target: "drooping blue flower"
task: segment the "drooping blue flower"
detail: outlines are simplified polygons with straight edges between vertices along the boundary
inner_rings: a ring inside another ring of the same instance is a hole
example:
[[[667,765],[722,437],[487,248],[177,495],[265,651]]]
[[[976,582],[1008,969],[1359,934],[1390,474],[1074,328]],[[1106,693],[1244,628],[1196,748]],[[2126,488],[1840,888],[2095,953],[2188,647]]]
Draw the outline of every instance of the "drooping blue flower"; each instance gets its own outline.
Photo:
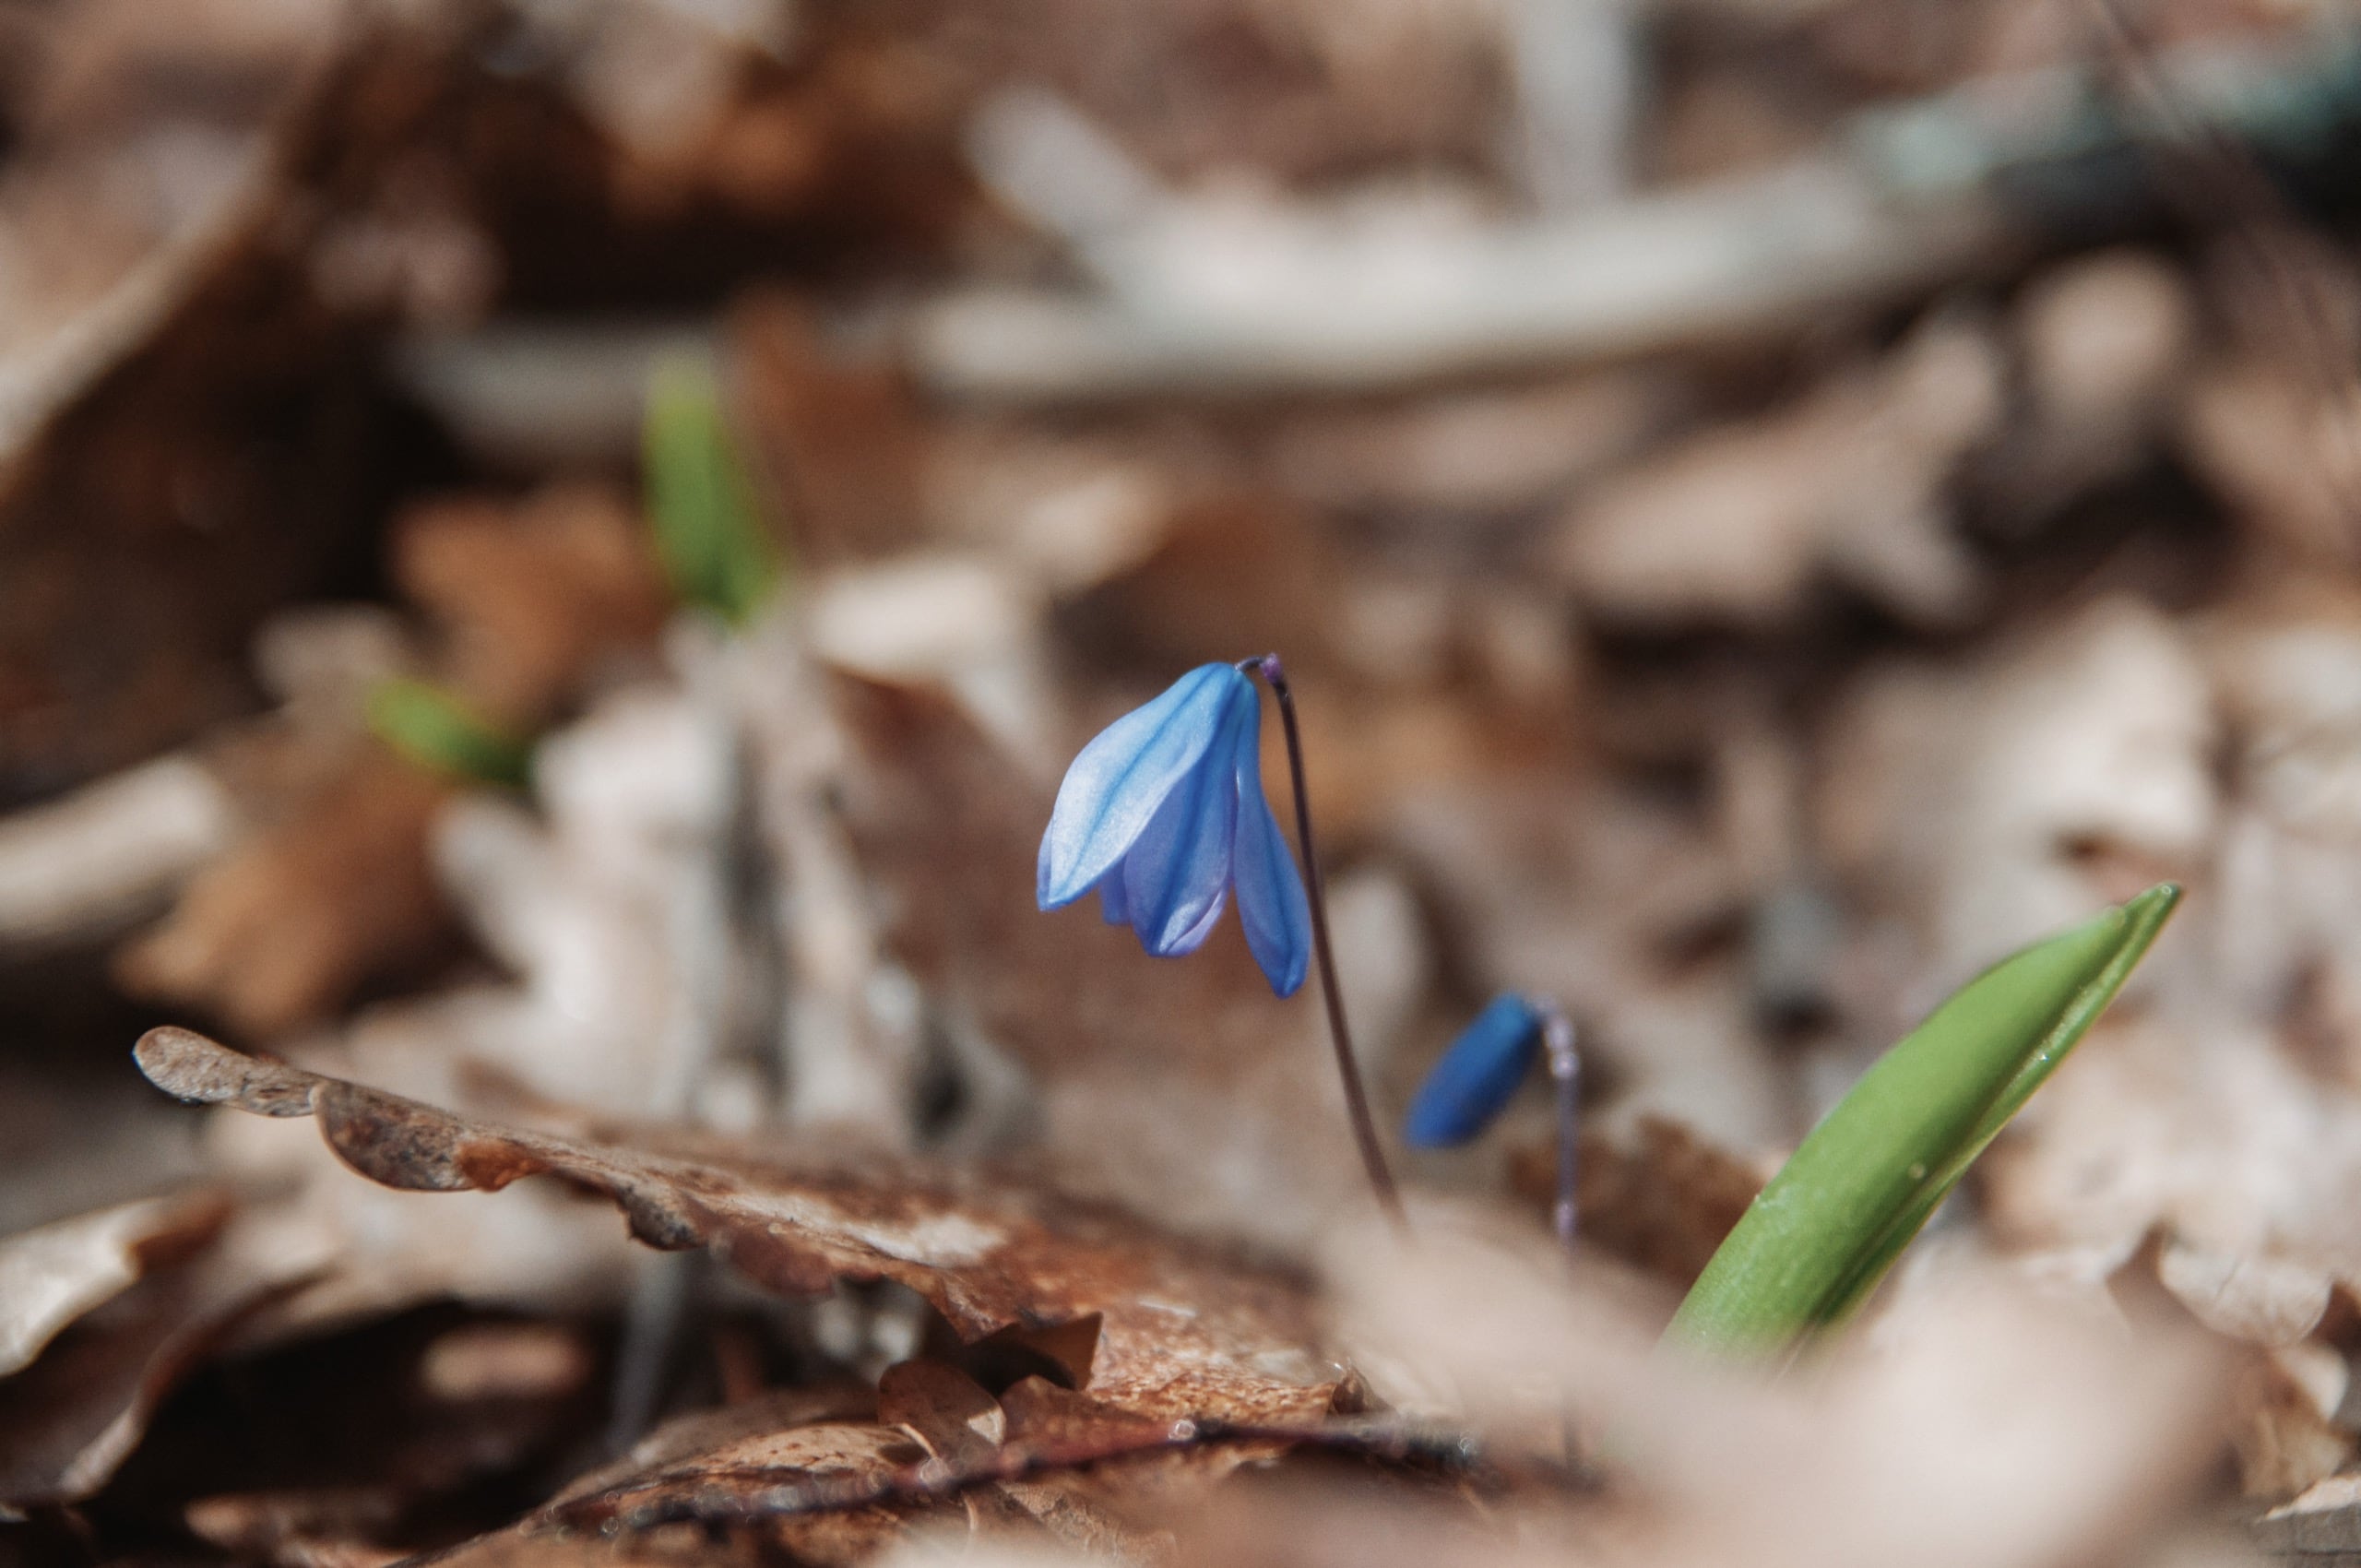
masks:
[[[1474,1138],[1501,1112],[1525,1078],[1544,1044],[1544,1015],[1529,999],[1514,993],[1505,993],[1494,999],[1450,1044],[1420,1086],[1406,1115],[1404,1136],[1409,1146],[1426,1148],[1457,1146]]]
[[[1211,932],[1233,885],[1249,948],[1278,995],[1291,995],[1304,980],[1312,943],[1309,908],[1297,867],[1263,792],[1260,769],[1260,700],[1252,679],[1234,665],[1214,663],[1190,671],[1157,698],[1115,721],[1082,749],[1063,778],[1039,852],[1036,899],[1042,910],[1063,907],[1097,888],[1108,923],[1132,925],[1147,952],[1162,957],[1192,953]]]

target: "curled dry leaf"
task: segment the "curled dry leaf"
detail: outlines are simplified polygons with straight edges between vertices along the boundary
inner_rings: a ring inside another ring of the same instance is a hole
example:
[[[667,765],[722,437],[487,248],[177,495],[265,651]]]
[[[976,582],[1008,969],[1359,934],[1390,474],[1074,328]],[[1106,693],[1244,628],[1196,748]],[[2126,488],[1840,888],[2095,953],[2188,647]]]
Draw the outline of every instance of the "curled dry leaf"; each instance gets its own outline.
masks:
[[[74,1502],[97,1491],[136,1446],[165,1396],[243,1320],[303,1282],[302,1276],[271,1272],[228,1245],[204,1245],[202,1230],[187,1232],[197,1252],[158,1268],[63,1330],[30,1364],[0,1383],[0,1508]]]
[[[217,1194],[139,1200],[52,1223],[0,1241],[0,1378],[23,1371],[66,1324],[132,1287],[155,1263],[164,1262],[211,1237],[228,1215],[227,1201]]]
[[[2159,1281],[2211,1329],[2253,1344],[2287,1345],[2311,1331],[2330,1301],[2329,1282],[2361,1278],[2350,1218],[2353,1194],[2361,1189],[2361,1108],[2348,1092],[2329,1091],[2266,1035],[2235,1027],[2202,1035],[2169,1016],[2122,1019],[2094,1032],[2015,1134],[1988,1155],[1983,1180],[1990,1220],[2003,1240],[2018,1247],[2085,1252],[2101,1271],[2130,1255],[2153,1230],[2170,1238],[2157,1256]]]
[[[925,1297],[963,1336],[1029,1333],[1096,1319],[1097,1339],[1068,1368],[1089,1395],[1147,1419],[1312,1420],[1328,1409],[1346,1375],[1312,1345],[1308,1301],[1299,1286],[1156,1237],[1122,1217],[1019,1189],[910,1167],[848,1170],[783,1164],[765,1150],[717,1148],[678,1152],[540,1133],[450,1113],[379,1090],[243,1056],[187,1030],[162,1028],[142,1038],[136,1057],[152,1082],[184,1099],[229,1105],[267,1116],[316,1116],[328,1145],[353,1169],[390,1187],[425,1191],[496,1190],[528,1175],[551,1174],[614,1200],[641,1241],[668,1250],[705,1244],[757,1284],[789,1295],[825,1291],[838,1278],[896,1280]]]

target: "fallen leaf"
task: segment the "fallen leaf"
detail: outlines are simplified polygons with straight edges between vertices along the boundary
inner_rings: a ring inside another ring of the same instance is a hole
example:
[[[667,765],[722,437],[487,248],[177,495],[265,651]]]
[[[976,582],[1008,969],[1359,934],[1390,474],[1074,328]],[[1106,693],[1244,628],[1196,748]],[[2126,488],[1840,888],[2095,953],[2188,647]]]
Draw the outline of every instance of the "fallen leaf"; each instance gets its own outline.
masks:
[[[2355,1434],[2334,1420],[2349,1382],[2349,1370],[2340,1355],[2324,1346],[2299,1344],[2260,1352],[2246,1366],[2236,1389],[2238,1414],[2229,1434],[2238,1461],[2242,1491],[2250,1498],[2283,1499],[2304,1492],[2348,1465],[2355,1451]]]
[[[291,1289],[300,1281],[268,1275],[215,1248],[149,1276],[64,1331],[30,1366],[0,1383],[0,1506],[74,1502],[96,1491],[133,1451],[166,1395],[246,1316]]]
[[[635,510],[607,487],[554,484],[515,505],[474,497],[418,505],[395,524],[393,569],[404,591],[445,632],[445,677],[462,696],[502,723],[530,729],[547,721],[600,662],[649,647],[664,623],[671,600]]]
[[[267,1037],[318,1017],[345,1000],[362,981],[428,956],[448,938],[448,918],[429,868],[425,844],[431,822],[452,792],[450,787],[373,746],[355,754],[341,776],[287,820],[266,829],[196,875],[169,920],[123,952],[118,970],[127,987],[141,994],[217,1009],[244,1031]]]
[[[973,1338],[1014,1326],[1036,1329],[1097,1318],[1099,1327],[1084,1386],[1094,1396],[1145,1418],[1269,1421],[1317,1418],[1334,1401],[1344,1373],[1315,1348],[1302,1287],[1152,1235],[1118,1214],[943,1171],[880,1167],[860,1171],[788,1165],[753,1149],[688,1148],[674,1152],[556,1135],[453,1114],[365,1087],[241,1055],[189,1031],[166,1028],[143,1036],[136,1055],[152,1082],[184,1099],[226,1104],[267,1116],[316,1116],[326,1142],[352,1168],[387,1186],[425,1191],[496,1190],[524,1176],[549,1173],[614,1200],[641,1241],[668,1250],[705,1244],[757,1284],[790,1296],[823,1292],[837,1278],[896,1280],[924,1296],[961,1335]]]
[[[1765,1182],[1770,1170],[1735,1156],[1679,1123],[1651,1114],[1638,1118],[1626,1134],[1584,1135],[1576,1170],[1582,1240],[1684,1289],[1693,1281]],[[1519,1194],[1547,1212],[1556,1193],[1556,1150],[1553,1143],[1521,1147],[1512,1158],[1512,1179]]]
[[[1978,606],[1980,574],[1952,529],[1943,490],[1956,463],[1994,431],[2002,410],[2002,363],[1987,332],[1940,319],[1927,325],[1883,362],[1836,377],[1820,390],[1760,418],[1707,431],[1608,480],[1575,502],[1560,524],[1550,564],[1585,602],[1608,614],[1653,624],[1714,623],[1765,628],[1795,615],[1823,575],[1844,580],[1904,617],[1928,625],[1955,624]]]
[[[242,1559],[272,1564],[274,1568],[374,1568],[408,1554],[373,1543],[371,1537],[397,1522],[404,1500],[397,1488],[355,1487],[214,1495],[195,1501],[184,1511],[186,1526],[199,1538]]]
[[[219,1194],[203,1194],[144,1199],[49,1224],[0,1241],[0,1378],[23,1371],[68,1324],[130,1288],[155,1265],[166,1262],[211,1238],[228,1216],[229,1202]]]

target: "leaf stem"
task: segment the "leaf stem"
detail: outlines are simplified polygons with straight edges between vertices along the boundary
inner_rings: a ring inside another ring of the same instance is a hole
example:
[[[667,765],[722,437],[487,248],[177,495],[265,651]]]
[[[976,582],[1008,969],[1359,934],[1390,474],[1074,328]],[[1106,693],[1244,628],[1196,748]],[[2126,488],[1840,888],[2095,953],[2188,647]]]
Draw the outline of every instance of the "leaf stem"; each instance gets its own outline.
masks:
[[[1260,674],[1276,697],[1287,749],[1299,843],[1326,1016],[1355,1138],[1371,1187],[1382,1208],[1397,1229],[1406,1229],[1406,1219],[1396,1184],[1384,1158],[1347,1022],[1335,964],[1306,785],[1306,775],[1299,727],[1290,686],[1276,653],[1243,662],[1242,667]]]

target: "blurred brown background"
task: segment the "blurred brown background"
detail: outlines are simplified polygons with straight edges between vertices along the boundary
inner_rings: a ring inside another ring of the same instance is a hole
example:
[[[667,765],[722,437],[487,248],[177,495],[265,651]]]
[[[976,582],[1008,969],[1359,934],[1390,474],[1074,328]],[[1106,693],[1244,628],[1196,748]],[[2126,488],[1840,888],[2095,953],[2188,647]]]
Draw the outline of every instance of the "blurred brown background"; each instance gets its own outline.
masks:
[[[2141,1289],[2193,1320],[2236,1371],[2179,1503],[2252,1512],[2341,1473],[2355,1455],[2361,1173],[2361,256],[2354,245],[2361,30],[2335,0],[170,0],[0,1],[0,1232],[81,1219],[82,1287],[146,1326],[66,1332],[92,1365],[34,1389],[41,1348],[83,1308],[0,1289],[31,1349],[0,1368],[0,1502],[41,1505],[28,1551],[372,1564],[493,1527],[582,1467],[581,1432],[893,1362],[941,1325],[908,1301],[774,1313],[631,1251],[606,1209],[533,1186],[497,1202],[386,1194],[335,1166],[306,1126],[177,1111],[125,1058],[156,1022],[487,1116],[647,1120],[759,1151],[837,1146],[1023,1173],[1296,1267],[1358,1201],[1311,1000],[1273,1001],[1228,921],[1199,959],[1162,965],[1085,909],[1033,911],[1031,858],[1059,772],[1088,734],[1195,663],[1280,650],[1300,692],[1349,1004],[1388,1123],[1452,1030],[1501,988],[1557,997],[1583,1028],[1591,1244],[1648,1301],[1686,1283],[1762,1175],[1887,1042],[1994,956],[2165,877],[2189,903],[2123,1004],[1982,1168],[1942,1235],[2089,1301]],[[642,494],[642,406],[653,375],[709,373],[782,572],[769,609],[736,628],[681,604],[658,566]],[[192,1432],[303,1423],[279,1392],[422,1356],[464,1384],[474,1333],[524,1393],[299,1477],[303,1487],[408,1487],[374,1515],[199,1506],[297,1482],[284,1455],[191,1459]],[[386,745],[368,707],[390,678],[424,680],[533,752],[530,789],[486,788]],[[1539,1085],[1473,1150],[1405,1159],[1410,1182],[1539,1229],[1548,1110]],[[125,1309],[194,1254],[206,1280]]]

